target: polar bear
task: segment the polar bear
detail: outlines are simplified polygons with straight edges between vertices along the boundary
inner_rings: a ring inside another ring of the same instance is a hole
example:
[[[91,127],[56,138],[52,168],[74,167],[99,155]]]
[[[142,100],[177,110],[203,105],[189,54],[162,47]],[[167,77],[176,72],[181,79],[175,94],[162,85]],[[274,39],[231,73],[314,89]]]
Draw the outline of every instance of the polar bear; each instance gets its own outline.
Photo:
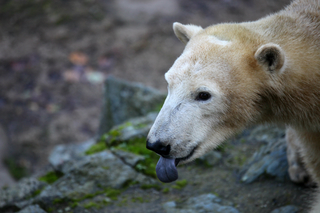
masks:
[[[313,180],[320,184],[320,0],[296,0],[282,11],[253,22],[219,24],[205,28],[193,25],[173,24],[174,33],[186,46],[182,54],[164,76],[168,84],[168,95],[158,116],[148,135],[147,147],[160,155],[156,170],[159,179],[164,182],[170,182],[176,180],[178,176],[176,165],[192,161],[219,145],[226,139],[250,125],[266,123],[274,123],[287,126],[287,139],[290,151],[289,160],[290,167],[289,172],[292,179],[297,182],[302,181],[309,173]],[[320,213],[320,195],[311,212]],[[306,170],[302,166],[299,159],[303,159]]]

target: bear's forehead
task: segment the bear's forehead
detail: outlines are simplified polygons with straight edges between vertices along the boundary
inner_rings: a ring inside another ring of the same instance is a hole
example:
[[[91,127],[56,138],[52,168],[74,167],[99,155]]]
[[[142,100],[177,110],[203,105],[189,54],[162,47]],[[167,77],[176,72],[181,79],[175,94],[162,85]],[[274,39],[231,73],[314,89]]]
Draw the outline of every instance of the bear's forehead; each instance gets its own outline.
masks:
[[[188,47],[179,58],[177,58],[173,65],[168,71],[165,75],[166,79],[169,80],[174,79],[178,79],[182,77],[186,77],[196,75],[201,72],[220,70],[222,71],[227,69],[229,67],[230,59],[230,54],[225,54],[225,51],[223,51],[219,48],[212,48],[212,45],[199,44],[196,48]],[[210,73],[205,73],[208,74]]]
[[[216,84],[221,86],[222,88],[226,81],[227,82],[230,77],[231,66],[227,62],[227,61],[217,57],[215,61],[207,61],[200,58],[193,58],[185,57],[187,58],[179,57],[174,64],[165,75],[165,78],[168,83],[170,88],[183,85],[188,85],[194,87],[211,85]]]

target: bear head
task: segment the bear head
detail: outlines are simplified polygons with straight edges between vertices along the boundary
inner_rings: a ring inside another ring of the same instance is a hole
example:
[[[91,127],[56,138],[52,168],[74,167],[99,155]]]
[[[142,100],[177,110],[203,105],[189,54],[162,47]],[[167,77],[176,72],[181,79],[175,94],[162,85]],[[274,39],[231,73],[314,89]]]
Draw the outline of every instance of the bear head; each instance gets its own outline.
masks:
[[[174,23],[173,27],[175,34],[186,46],[182,54],[164,76],[168,84],[168,95],[158,116],[148,135],[147,148],[156,152],[161,156],[156,169],[158,177],[162,182],[170,182],[176,180],[178,176],[176,168],[178,164],[190,162],[218,146],[226,139],[242,130],[248,125],[268,119],[268,106],[264,97],[265,91],[270,91],[277,86],[280,76],[285,70],[286,59],[284,51],[277,45],[264,40],[262,36],[255,33],[238,24],[224,24],[213,26],[203,29],[198,26]]]

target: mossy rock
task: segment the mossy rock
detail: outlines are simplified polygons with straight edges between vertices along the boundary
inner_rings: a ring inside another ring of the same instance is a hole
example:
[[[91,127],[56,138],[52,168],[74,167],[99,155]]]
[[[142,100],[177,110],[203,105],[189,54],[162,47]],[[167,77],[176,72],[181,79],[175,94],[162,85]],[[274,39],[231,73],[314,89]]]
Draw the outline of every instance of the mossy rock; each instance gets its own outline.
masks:
[[[63,176],[63,173],[58,171],[52,171],[50,172],[49,172],[43,176],[42,176],[38,178],[39,180],[47,183],[50,184],[54,183],[56,181]]]
[[[146,136],[154,121],[158,113],[151,113],[147,115],[148,116],[132,119],[120,125],[113,127],[109,132],[105,134],[99,139],[97,143],[91,146],[85,153],[87,155],[91,155],[108,149],[116,153],[116,150],[120,150],[138,155],[143,156],[143,160],[140,161],[133,166],[139,172],[151,177],[156,178],[156,174],[155,169],[159,156],[154,153],[146,148]]]

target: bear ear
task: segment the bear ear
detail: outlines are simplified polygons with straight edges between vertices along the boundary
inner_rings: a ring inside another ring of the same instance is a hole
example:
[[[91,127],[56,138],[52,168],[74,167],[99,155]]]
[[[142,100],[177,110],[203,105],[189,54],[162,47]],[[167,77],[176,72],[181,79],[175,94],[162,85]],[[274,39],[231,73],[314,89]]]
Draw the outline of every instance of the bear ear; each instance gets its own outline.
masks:
[[[264,45],[263,45],[257,50],[255,54],[255,58],[258,62],[260,64],[264,67],[269,71],[272,72],[276,72],[281,70],[281,69],[284,65],[285,60],[285,56],[284,52],[279,45],[271,43],[269,43]]]
[[[199,26],[191,25],[184,25],[180,23],[176,22],[173,25],[173,29],[175,34],[179,40],[183,42],[185,44],[196,34],[202,30],[203,30],[203,28]]]

